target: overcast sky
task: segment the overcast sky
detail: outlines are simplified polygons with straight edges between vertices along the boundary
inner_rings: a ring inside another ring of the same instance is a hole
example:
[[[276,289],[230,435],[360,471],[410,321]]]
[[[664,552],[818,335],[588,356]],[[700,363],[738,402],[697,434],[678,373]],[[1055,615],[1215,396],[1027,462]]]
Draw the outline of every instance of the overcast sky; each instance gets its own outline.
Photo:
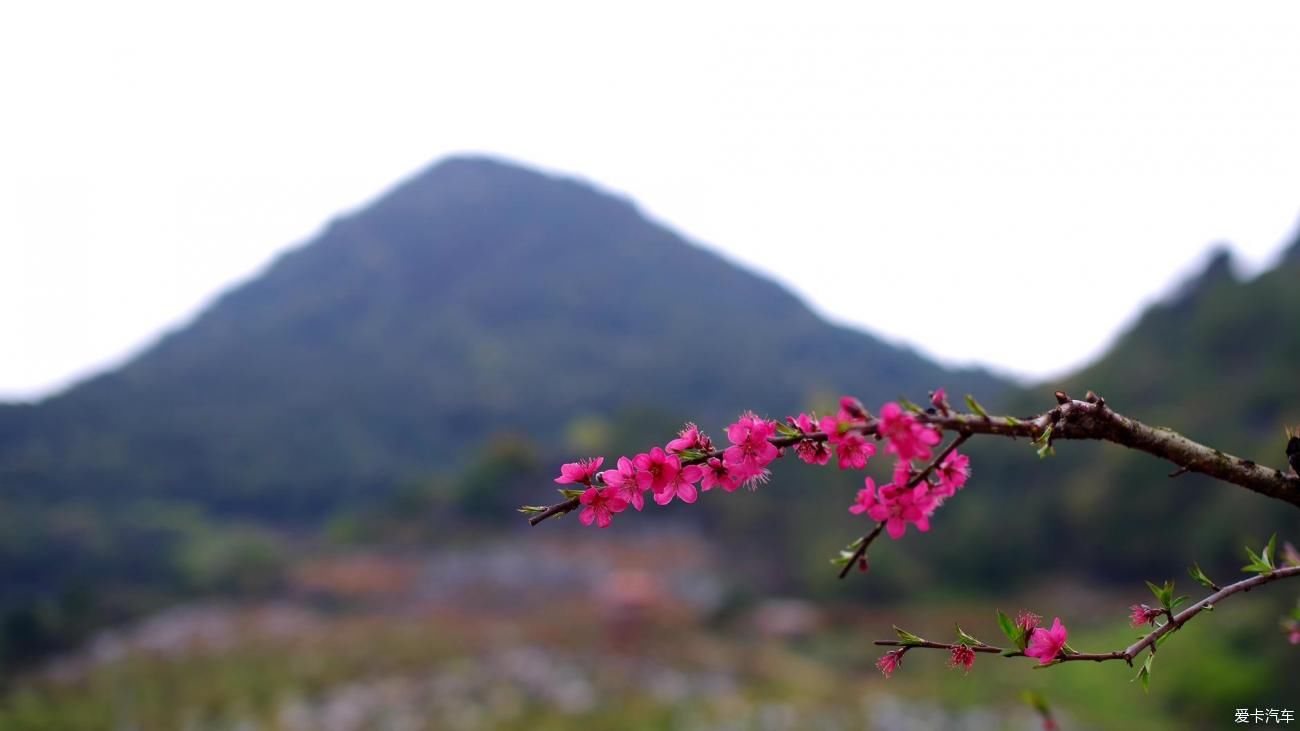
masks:
[[[875,332],[951,363],[983,363],[1022,376],[1049,377],[1093,358],[1147,304],[1196,267],[1214,242],[1230,241],[1248,274],[1272,262],[1300,218],[1300,3],[1165,3],[664,3],[432,3],[317,3],[8,3],[0,13],[0,376],[0,398],[37,398],[123,359],[193,316],[220,291],[259,272],[277,252],[310,238],[331,217],[359,206],[440,156],[460,151],[486,152],[585,178],[634,198],[650,214],[692,238],[789,285],[825,316]]]

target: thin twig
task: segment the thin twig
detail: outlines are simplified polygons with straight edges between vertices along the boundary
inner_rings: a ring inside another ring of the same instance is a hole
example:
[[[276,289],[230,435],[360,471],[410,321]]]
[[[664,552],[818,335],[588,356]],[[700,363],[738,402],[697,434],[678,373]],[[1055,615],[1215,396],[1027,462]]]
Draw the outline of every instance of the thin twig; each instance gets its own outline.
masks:
[[[1256,575],[1227,586],[1197,602],[1176,615],[1169,615],[1171,619],[1123,650],[1104,653],[1072,653],[1060,655],[1051,664],[1081,661],[1103,662],[1113,660],[1122,660],[1130,664],[1144,650],[1152,647],[1161,637],[1180,628],[1188,621],[1207,608],[1236,593],[1249,591],[1254,588],[1279,580],[1300,576],[1300,566],[1288,566],[1266,573]],[[900,647],[913,647],[927,649],[952,649],[962,643],[940,643],[925,641],[919,643],[894,640],[879,640],[872,643],[879,646]],[[1003,648],[982,643],[978,645],[968,645],[975,652],[1000,653],[1008,657],[1025,656],[1022,651],[1009,651]]]
[[[970,437],[970,433],[962,433],[946,447],[914,477],[907,484],[907,489],[914,488],[929,476],[943,460]],[[887,521],[880,521],[871,532],[864,536],[854,554],[841,570],[838,576],[839,579],[843,579],[847,576],[851,569],[865,554],[870,544],[881,532]]]

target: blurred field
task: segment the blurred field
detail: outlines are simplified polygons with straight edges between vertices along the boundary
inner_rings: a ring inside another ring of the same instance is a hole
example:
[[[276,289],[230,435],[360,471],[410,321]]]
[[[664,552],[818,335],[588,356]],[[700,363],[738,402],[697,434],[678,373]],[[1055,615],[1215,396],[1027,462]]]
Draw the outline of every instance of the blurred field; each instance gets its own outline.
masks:
[[[84,649],[57,659],[9,688],[0,709],[0,729],[260,730],[293,731],[516,729],[1039,729],[1038,717],[1019,699],[1030,688],[1048,696],[1064,729],[1146,729],[1223,728],[1236,707],[1283,707],[1299,698],[1300,657],[1280,642],[1273,624],[1290,597],[1285,591],[1265,592],[1205,616],[1161,649],[1150,694],[1145,696],[1125,665],[1069,665],[1037,672],[1027,662],[981,655],[969,676],[947,668],[945,653],[913,651],[893,678],[885,681],[872,665],[881,652],[869,642],[891,637],[891,622],[933,639],[947,640],[953,620],[986,642],[998,642],[991,600],[932,597],[915,605],[865,606],[814,603],[795,597],[754,601],[728,579],[726,560],[695,534],[671,533],[618,540],[547,535],[480,548],[430,553],[342,553],[301,563],[281,598],[253,603],[184,605],[99,635]],[[1133,634],[1124,621],[1127,604],[1143,600],[1141,593],[1105,596],[1066,585],[1037,588],[1000,606],[1065,616],[1076,649],[1106,650],[1123,645]],[[1288,668],[1282,685],[1269,667]]]

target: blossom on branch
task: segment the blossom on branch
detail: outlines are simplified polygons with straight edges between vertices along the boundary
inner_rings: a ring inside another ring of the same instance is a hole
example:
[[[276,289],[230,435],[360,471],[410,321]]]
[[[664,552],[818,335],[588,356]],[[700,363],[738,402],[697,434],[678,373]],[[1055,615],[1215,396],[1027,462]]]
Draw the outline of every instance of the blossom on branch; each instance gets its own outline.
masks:
[[[921,532],[929,531],[928,515],[933,511],[933,502],[927,494],[927,485],[921,484],[909,489],[905,484],[892,483],[882,486],[877,490],[873,479],[868,477],[864,479],[865,488],[858,493],[858,500],[849,510],[855,514],[865,513],[874,520],[884,522],[886,531],[892,539],[900,539],[905,533],[907,524],[911,523]]]
[[[897,403],[890,402],[883,407],[879,419],[879,434],[888,441],[886,448],[889,452],[897,455],[900,460],[910,461],[914,459],[927,460],[932,456],[930,448],[940,442],[941,436],[936,430],[920,424],[914,416],[905,412]]]
[[[703,472],[699,466],[689,465],[673,473],[663,488],[654,492],[655,502],[660,505],[666,505],[676,496],[687,504],[696,502],[698,494],[694,483],[701,480]]]
[[[1039,628],[1035,629],[1024,652],[1025,656],[1037,658],[1042,666],[1052,663],[1064,649],[1068,636],[1067,630],[1057,616],[1050,629]]]
[[[861,469],[865,467],[869,458],[875,454],[876,448],[874,444],[868,443],[861,435],[854,433],[849,433],[839,440],[835,447],[838,460],[838,465],[841,470],[848,469]]]
[[[875,665],[888,680],[901,664],[902,658],[906,648],[897,650],[889,651],[878,660]]]
[[[610,526],[613,514],[621,512],[627,508],[628,502],[616,496],[613,489],[607,488],[588,488],[579,498],[581,504],[585,506],[579,516],[579,520],[585,525],[590,525],[594,522],[599,528],[605,528]]]
[[[934,473],[938,480],[938,487],[935,491],[936,496],[943,498],[950,497],[968,481],[970,474],[970,458],[954,450],[935,468]]]
[[[655,447],[648,453],[638,454],[633,461],[637,471],[638,484],[643,490],[647,489],[659,492],[674,478],[681,467],[679,458],[675,455],[667,454],[662,448]]]
[[[591,459],[583,460],[573,463],[564,464],[561,468],[561,476],[554,479],[557,484],[572,484],[576,483],[591,486],[593,478],[599,468],[603,463],[603,457],[598,457]]]
[[[749,481],[759,477],[765,472],[765,467],[780,455],[780,450],[769,440],[775,435],[776,429],[775,423],[760,418],[751,412],[741,415],[739,420],[727,428],[727,436],[732,445],[725,450],[723,456],[724,463],[744,481]]]
[[[967,674],[971,669],[975,660],[975,653],[967,644],[956,644],[951,649],[951,656],[948,665],[951,668],[962,667]]]
[[[670,441],[666,446],[666,450],[670,453],[677,454],[689,450],[704,452],[709,452],[713,450],[713,445],[711,439],[700,431],[694,423],[687,423],[679,433],[678,438]]]
[[[616,495],[624,500],[638,511],[642,510],[644,506],[644,493],[646,489],[640,485],[636,468],[630,459],[626,457],[620,457],[617,463],[617,469],[603,471],[601,476],[606,485],[614,489]]]
[[[701,482],[700,486],[703,491],[709,491],[715,486],[720,487],[727,492],[732,492],[741,486],[742,480],[720,459],[714,457],[707,460],[703,467]]]
[[[1151,607],[1145,604],[1135,604],[1130,607],[1131,613],[1131,626],[1134,628],[1139,628],[1145,625],[1155,626],[1156,620],[1165,613],[1163,609]]]

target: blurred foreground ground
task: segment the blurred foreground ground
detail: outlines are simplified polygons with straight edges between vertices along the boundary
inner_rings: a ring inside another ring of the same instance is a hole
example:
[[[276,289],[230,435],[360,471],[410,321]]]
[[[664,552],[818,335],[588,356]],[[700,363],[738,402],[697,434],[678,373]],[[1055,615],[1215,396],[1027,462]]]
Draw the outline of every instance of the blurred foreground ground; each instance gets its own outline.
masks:
[[[1223,607],[1162,648],[1149,696],[1129,681],[1134,671],[1120,664],[1066,666],[1036,672],[1024,661],[981,656],[967,677],[946,667],[946,653],[913,651],[895,677],[887,681],[872,666],[880,652],[870,640],[892,637],[891,623],[945,641],[955,620],[976,637],[998,643],[993,601],[936,598],[912,606],[826,606],[795,597],[744,600],[744,587],[731,586],[726,563],[707,543],[686,534],[578,541],[570,531],[471,550],[392,554],[370,552],[342,553],[298,564],[283,596],[256,604],[191,604],[101,634],[80,651],[51,662],[10,688],[0,709],[0,729],[355,731],[460,729],[1040,729],[1039,718],[1019,700],[1022,691],[1035,688],[1051,700],[1063,729],[1144,729],[1227,728],[1237,707],[1300,708],[1300,692],[1289,698],[1256,697],[1252,690],[1265,684],[1259,646],[1267,652],[1292,652],[1289,668],[1299,669],[1293,648],[1279,646],[1275,611],[1287,603],[1285,590]],[[1099,595],[1070,585],[1044,587],[999,605],[1010,612],[1029,607],[1049,619],[1059,613],[1071,628],[1071,642],[1077,649],[1107,650],[1124,645],[1134,632],[1125,623],[1125,607],[1143,599],[1137,588],[1123,595]]]

